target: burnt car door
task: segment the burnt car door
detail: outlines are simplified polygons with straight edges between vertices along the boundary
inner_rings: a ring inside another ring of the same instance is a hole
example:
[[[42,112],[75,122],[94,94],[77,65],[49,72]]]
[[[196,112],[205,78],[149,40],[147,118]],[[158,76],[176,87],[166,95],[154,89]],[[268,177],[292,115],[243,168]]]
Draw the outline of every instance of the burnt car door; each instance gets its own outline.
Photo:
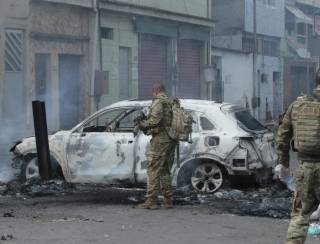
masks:
[[[137,148],[135,152],[136,162],[135,169],[136,179],[138,183],[147,183],[147,169],[148,163],[146,155],[150,148],[150,142],[151,136],[146,136],[143,132],[139,132],[137,136]],[[180,162],[183,162],[189,157],[196,152],[198,146],[199,138],[199,131],[198,120],[197,115],[195,111],[188,110],[192,114],[194,122],[193,124],[192,139],[193,143],[184,142],[180,142]],[[177,169],[175,163],[172,168],[173,175]],[[144,108],[145,112],[143,113],[147,114],[147,108]],[[176,159],[176,152],[175,157]]]
[[[92,117],[81,126],[72,132],[67,143],[66,150],[67,163],[71,180],[71,182],[78,183],[115,183],[133,181],[134,177],[133,171],[134,165],[134,157],[135,137],[133,131],[133,121],[130,125],[128,121],[134,116],[133,114],[136,110],[133,108],[116,108],[118,109],[108,110]]]

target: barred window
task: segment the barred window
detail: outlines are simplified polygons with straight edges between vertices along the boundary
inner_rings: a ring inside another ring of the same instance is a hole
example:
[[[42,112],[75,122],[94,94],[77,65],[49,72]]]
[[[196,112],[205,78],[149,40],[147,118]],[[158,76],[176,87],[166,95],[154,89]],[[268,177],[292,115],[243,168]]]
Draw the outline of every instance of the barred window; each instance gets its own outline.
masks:
[[[5,33],[5,70],[8,72],[21,72],[23,69],[23,31],[19,30],[6,30]]]

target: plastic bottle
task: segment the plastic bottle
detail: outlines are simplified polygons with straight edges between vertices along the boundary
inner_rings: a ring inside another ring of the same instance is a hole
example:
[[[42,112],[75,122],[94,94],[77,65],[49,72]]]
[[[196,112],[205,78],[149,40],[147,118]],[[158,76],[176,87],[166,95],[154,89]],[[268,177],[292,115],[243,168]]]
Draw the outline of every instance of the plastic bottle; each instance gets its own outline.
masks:
[[[320,235],[320,224],[318,223],[314,223],[310,224],[308,231],[308,234],[311,235],[315,236],[316,235]]]

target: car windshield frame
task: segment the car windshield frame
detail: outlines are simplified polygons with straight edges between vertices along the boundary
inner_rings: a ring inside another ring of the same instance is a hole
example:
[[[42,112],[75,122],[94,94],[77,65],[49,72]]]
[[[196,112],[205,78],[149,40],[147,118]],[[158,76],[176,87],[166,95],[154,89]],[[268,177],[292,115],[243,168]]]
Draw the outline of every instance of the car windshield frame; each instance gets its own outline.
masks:
[[[128,112],[128,110],[133,110],[142,108],[144,107],[138,106],[125,106],[121,107],[116,107],[108,108],[101,110],[98,111],[94,113],[90,116],[77,125],[72,129],[71,128],[71,133],[79,132],[79,129],[83,128],[87,123],[95,119],[101,115],[107,112],[120,109],[124,109],[124,112],[119,114],[121,114],[121,115]]]

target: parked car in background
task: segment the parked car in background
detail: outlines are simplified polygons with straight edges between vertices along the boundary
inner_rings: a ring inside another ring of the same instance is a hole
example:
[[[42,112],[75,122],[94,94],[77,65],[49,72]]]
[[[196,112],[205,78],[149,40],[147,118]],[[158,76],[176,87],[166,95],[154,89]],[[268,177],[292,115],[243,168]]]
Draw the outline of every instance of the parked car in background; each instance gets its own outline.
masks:
[[[192,113],[195,123],[193,124],[192,143],[180,143],[180,169],[176,163],[172,166],[173,185],[177,187],[192,186],[196,191],[210,193],[217,191],[224,183],[228,175],[256,176],[257,180],[262,181],[270,177],[272,169],[275,165],[277,159],[274,147],[274,135],[263,126],[244,108],[231,104],[200,100],[181,100],[182,106]],[[50,136],[49,141],[52,167],[54,175],[62,175],[67,182],[76,183],[98,183],[113,184],[118,183],[123,184],[128,183],[137,184],[146,183],[147,177],[146,170],[147,166],[146,153],[148,149],[150,137],[145,135],[141,132],[134,133],[134,119],[143,111],[147,111],[152,101],[141,101],[133,100],[119,102],[104,108],[89,117],[69,131],[60,131]],[[35,138],[26,138],[12,147],[13,160],[20,162],[21,172],[21,179],[26,180],[39,176]]]

